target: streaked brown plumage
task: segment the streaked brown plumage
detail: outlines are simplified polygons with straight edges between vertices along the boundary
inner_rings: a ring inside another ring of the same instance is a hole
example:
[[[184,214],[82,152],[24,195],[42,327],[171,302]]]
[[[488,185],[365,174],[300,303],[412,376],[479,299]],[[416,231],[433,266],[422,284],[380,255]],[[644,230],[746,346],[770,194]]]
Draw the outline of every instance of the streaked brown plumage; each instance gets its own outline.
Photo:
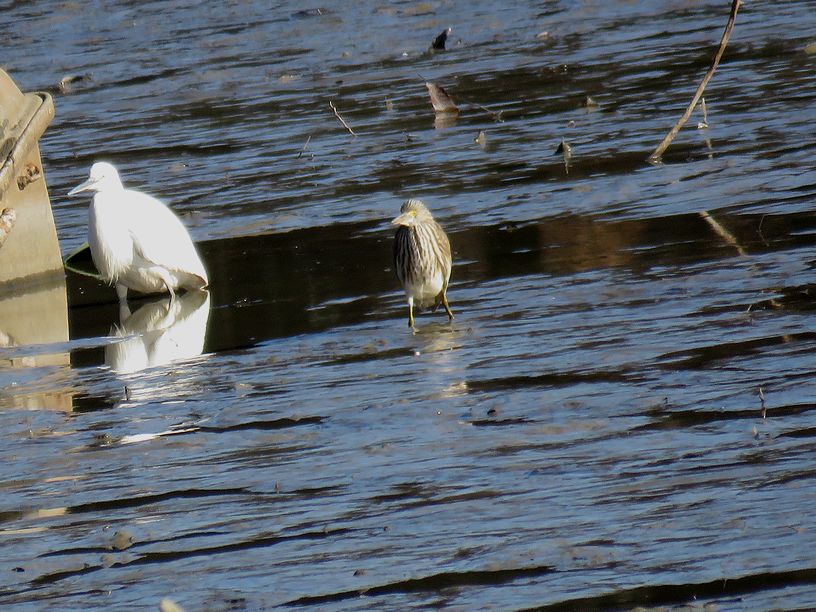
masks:
[[[441,303],[451,321],[454,317],[448,303],[446,293],[451,273],[452,263],[450,243],[443,229],[435,220],[423,202],[417,199],[408,199],[400,209],[401,214],[393,220],[392,224],[399,226],[395,235],[393,255],[395,271],[405,291],[409,307],[409,327],[414,328],[413,305],[421,308],[430,306],[434,312]]]

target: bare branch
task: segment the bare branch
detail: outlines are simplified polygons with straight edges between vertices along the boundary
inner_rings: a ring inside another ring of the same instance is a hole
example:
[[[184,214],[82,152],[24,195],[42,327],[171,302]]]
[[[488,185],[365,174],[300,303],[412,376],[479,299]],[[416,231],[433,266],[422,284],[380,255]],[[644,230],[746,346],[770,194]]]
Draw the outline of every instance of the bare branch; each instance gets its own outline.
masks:
[[[691,115],[699,100],[702,96],[706,86],[712,77],[718,66],[726,47],[735,23],[737,13],[742,3],[742,0],[733,0],[730,15],[718,48],[712,60],[711,65],[697,89],[691,102],[684,113],[660,144],[649,157],[648,160],[653,163],[659,161],[662,155],[671,143],[679,131],[685,124]]]
[[[357,135],[347,123],[341,116],[338,111],[336,107],[334,106],[333,101],[330,101],[329,104],[333,111],[335,115],[342,124],[349,132],[352,135],[356,137]]]

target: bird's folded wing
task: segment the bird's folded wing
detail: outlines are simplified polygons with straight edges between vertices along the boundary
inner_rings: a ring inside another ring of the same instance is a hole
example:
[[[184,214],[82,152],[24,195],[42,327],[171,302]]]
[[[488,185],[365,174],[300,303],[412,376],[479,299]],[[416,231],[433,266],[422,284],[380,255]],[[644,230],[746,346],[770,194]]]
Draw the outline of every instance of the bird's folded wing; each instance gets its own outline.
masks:
[[[128,224],[136,253],[146,260],[169,269],[181,271],[201,277],[206,283],[207,277],[206,272],[185,227],[175,214],[161,202],[149,195],[134,191],[128,190],[129,196],[127,206]]]

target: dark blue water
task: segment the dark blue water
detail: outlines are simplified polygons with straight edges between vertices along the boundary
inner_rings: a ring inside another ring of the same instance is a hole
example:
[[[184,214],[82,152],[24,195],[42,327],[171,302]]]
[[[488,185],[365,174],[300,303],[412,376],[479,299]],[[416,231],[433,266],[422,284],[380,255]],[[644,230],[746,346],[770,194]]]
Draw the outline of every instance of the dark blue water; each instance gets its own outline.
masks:
[[[657,167],[644,161],[682,112],[705,71],[726,21],[729,3],[359,3],[353,7],[237,2],[6,4],[0,14],[7,41],[3,64],[23,90],[52,90],[58,114],[40,144],[63,253],[85,242],[87,200],[66,198],[96,159],[114,161],[127,184],[161,197],[183,216],[210,269],[211,292],[187,295],[170,310],[158,296],[130,302],[130,312],[119,312],[113,290],[71,271],[49,314],[68,320],[69,335],[41,345],[0,348],[0,603],[16,609],[153,608],[167,596],[189,610],[260,609],[286,605],[316,605],[323,609],[450,607],[456,609],[601,609],[712,604],[724,610],[815,607],[813,450],[816,434],[813,310],[816,177],[813,138],[816,56],[804,51],[813,38],[814,2],[749,2],[741,10],[725,58],[706,92],[709,128],[698,130],[696,113]],[[390,267],[391,219],[408,196],[422,197],[448,232],[456,256],[449,297],[456,316],[421,315],[416,336],[408,331],[406,306]],[[455,124],[436,125],[423,78],[442,85],[461,108]],[[447,51],[428,53],[431,40],[451,25]],[[570,162],[553,153],[563,138],[573,146]],[[330,100],[358,135],[350,135],[332,113]],[[59,81],[67,75],[83,76],[61,91]]]

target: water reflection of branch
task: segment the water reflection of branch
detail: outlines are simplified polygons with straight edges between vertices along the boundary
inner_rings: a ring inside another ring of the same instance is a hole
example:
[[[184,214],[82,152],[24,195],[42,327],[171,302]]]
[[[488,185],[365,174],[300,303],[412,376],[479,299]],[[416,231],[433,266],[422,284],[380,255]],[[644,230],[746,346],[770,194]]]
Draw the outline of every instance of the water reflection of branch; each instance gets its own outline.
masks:
[[[761,218],[757,229],[757,233],[760,238],[765,246],[769,246],[769,242],[765,237],[762,231],[762,226],[764,222],[767,215],[763,214]]]
[[[736,248],[739,254],[743,256],[747,254],[745,250],[734,235],[732,234],[711,215],[706,211],[701,211],[699,214],[711,227],[717,234],[727,242]]]
[[[120,325],[114,327],[111,334],[122,339],[105,347],[105,363],[118,373],[132,373],[149,367],[166,364],[176,360],[200,355],[203,350],[205,335],[209,314],[210,295],[205,291],[188,292],[172,301],[168,297],[144,305],[132,314],[126,304],[120,309]]]

